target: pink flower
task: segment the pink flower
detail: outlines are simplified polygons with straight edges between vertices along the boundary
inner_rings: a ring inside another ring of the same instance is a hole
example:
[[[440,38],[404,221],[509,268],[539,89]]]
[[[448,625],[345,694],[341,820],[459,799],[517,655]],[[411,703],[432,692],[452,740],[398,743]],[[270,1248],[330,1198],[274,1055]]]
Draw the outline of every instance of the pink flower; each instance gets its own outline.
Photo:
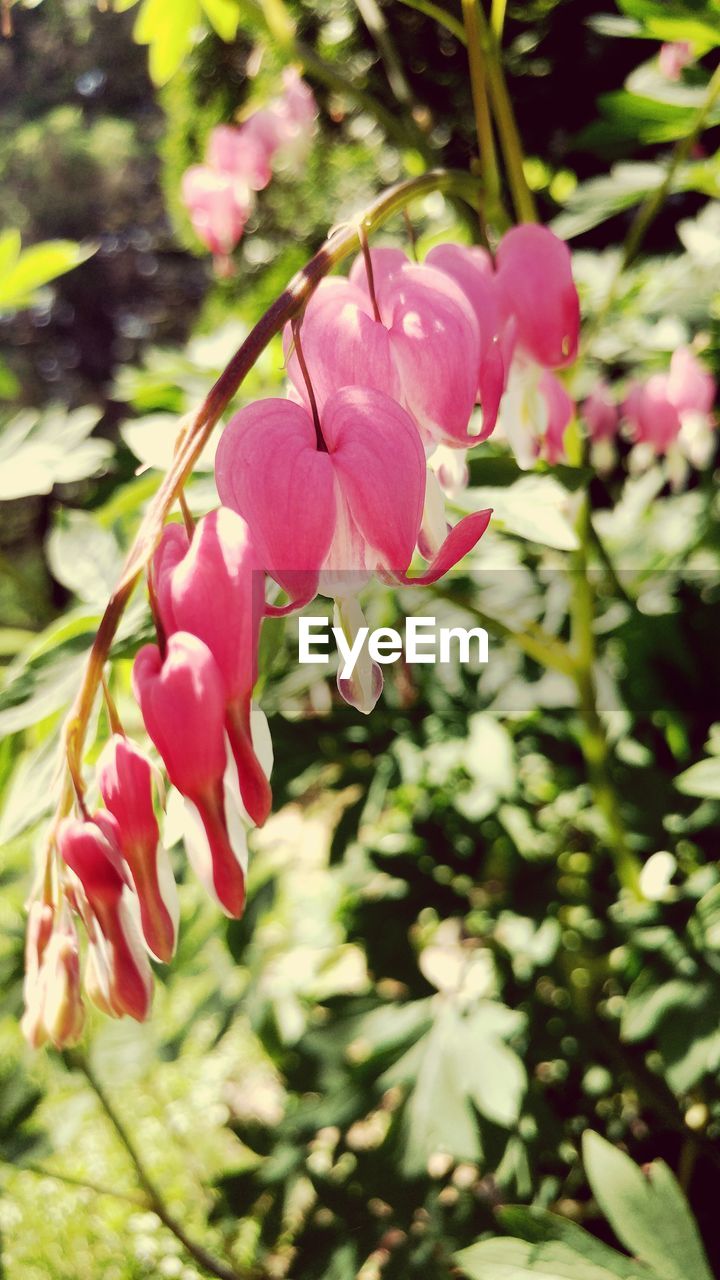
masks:
[[[539,454],[551,465],[557,465],[566,458],[564,442],[565,431],[575,413],[575,405],[559,379],[551,371],[546,371],[541,375],[539,387],[546,404],[547,416],[544,433],[540,441]]]
[[[216,479],[222,502],[238,511],[247,521],[262,564],[292,597],[291,608],[310,601],[318,591],[334,596],[352,593],[376,571],[398,582],[433,582],[478,542],[490,519],[488,510],[466,517],[450,532],[424,574],[412,580],[407,572],[421,527],[426,479],[424,452],[413,421],[400,405],[379,390],[347,385],[329,396],[320,412],[320,440],[309,411],[290,401],[271,399],[252,404],[235,415],[222,436],[216,460]]]
[[[118,733],[106,743],[97,765],[97,780],[104,804],[117,822],[119,848],[129,869],[139,903],[142,931],[150,951],[161,961],[169,962],[175,950],[178,918],[177,892],[167,852],[160,843],[159,829],[153,806],[153,767],[147,758],[133,742]]]
[[[691,44],[687,41],[664,43],[661,47],[659,55],[659,67],[661,74],[671,81],[678,81],[684,68],[693,61],[693,52]]]
[[[682,347],[672,355],[669,372],[652,374],[645,382],[632,385],[623,405],[623,413],[631,428],[635,442],[649,444],[657,455],[666,454],[672,445],[683,435],[695,436],[700,426],[707,434],[712,430],[711,413],[716,393],[715,381],[699,362],[690,348]]]
[[[449,243],[434,247],[427,256],[427,263],[443,271],[455,281],[465,294],[473,309],[478,323],[480,335],[480,358],[478,372],[477,400],[483,410],[483,428],[475,443],[487,439],[494,428],[506,380],[506,366],[501,343],[502,323],[492,261],[488,252],[477,246],[470,247]]]
[[[590,439],[594,442],[613,439],[617,433],[619,422],[619,415],[618,408],[612,397],[608,384],[600,378],[582,406],[582,415],[587,426]]]
[[[169,638],[164,660],[156,646],[146,645],[136,656],[133,671],[133,687],[149,735],[162,758],[171,782],[190,804],[189,814],[193,830],[187,848],[200,878],[228,915],[241,916],[245,900],[244,860],[247,852],[243,827],[236,821],[235,798],[224,784],[228,760],[225,733],[226,692],[223,676],[209,648],[198,637],[179,631]]]
[[[291,164],[297,165],[305,158],[313,135],[317,113],[317,105],[312,91],[295,68],[288,67],[283,70],[283,93],[271,101],[267,106],[256,111],[240,128],[260,147],[264,148],[270,162],[275,163],[284,159]]]
[[[560,368],[571,364],[576,358],[579,338],[580,318],[578,297],[572,275],[571,257],[567,245],[546,227],[533,224],[524,224],[508,230],[498,246],[496,279],[502,319],[510,326],[515,344],[520,352],[545,368]]]
[[[36,900],[30,907],[26,940],[24,992],[25,1009],[21,1024],[22,1031],[29,1045],[36,1049],[49,1040],[58,1049],[75,1044],[80,1037],[84,1023],[84,1011],[80,990],[80,965],[77,933],[66,910],[56,923],[53,906]]]
[[[163,622],[168,635],[182,630],[200,638],[212,653],[224,683],[226,726],[235,758],[243,802],[252,820],[259,826],[266,820],[271,806],[271,793],[266,775],[253,749],[250,720],[252,690],[257,680],[257,650],[264,607],[264,575],[245,522],[233,510],[223,507],[199,521],[189,548],[186,533],[179,525],[167,525],[153,563],[153,575]]]
[[[187,170],[182,177],[181,193],[197,236],[213,254],[224,257],[231,253],[242,236],[253,205],[253,197],[249,188],[229,173],[204,165],[196,165]]]
[[[307,366],[321,412],[329,396],[345,386],[371,387],[402,403],[429,444],[443,442],[460,448],[477,442],[478,437],[468,435],[468,424],[476,400],[480,339],[477,319],[463,292],[445,273],[434,268],[410,264],[399,251],[372,251],[374,284],[380,319],[375,318],[363,257],[354,264],[350,279],[323,282],[307,307],[301,335]],[[307,395],[296,357],[289,357],[288,373],[301,399]],[[290,330],[285,331],[286,351],[292,346]]]
[[[152,973],[130,909],[128,878],[120,851],[120,827],[110,813],[99,811],[90,819],[65,818],[61,824],[58,835],[58,849],[67,867],[74,873],[81,890],[75,901],[85,922],[91,944],[98,948],[105,961],[105,1004],[115,1016],[128,1015],[139,1021],[145,1020],[150,1012],[152,993]]]
[[[206,165],[218,172],[226,174],[240,183],[242,188],[247,187],[257,192],[269,184],[272,174],[271,164],[272,152],[259,136],[247,126],[220,125],[211,130],[206,153]]]

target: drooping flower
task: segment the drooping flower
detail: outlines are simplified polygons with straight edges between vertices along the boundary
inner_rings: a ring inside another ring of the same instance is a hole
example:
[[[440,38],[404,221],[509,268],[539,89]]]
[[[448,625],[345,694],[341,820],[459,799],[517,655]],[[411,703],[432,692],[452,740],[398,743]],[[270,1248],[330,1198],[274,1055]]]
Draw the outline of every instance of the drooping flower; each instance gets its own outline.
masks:
[[[598,379],[590,394],[582,404],[582,416],[587,427],[590,438],[594,443],[613,439],[617,433],[619,424],[619,414],[618,407],[612,396],[609,385],[603,379]]]
[[[213,171],[226,174],[240,184],[241,188],[246,187],[253,191],[262,190],[270,182],[272,174],[271,162],[272,151],[259,135],[246,126],[220,125],[211,130],[206,153],[206,163]]]
[[[96,775],[101,795],[107,808],[117,822],[119,847],[129,869],[139,904],[142,932],[150,950],[160,961],[169,962],[175,951],[179,907],[176,887],[168,855],[160,842],[159,829],[153,806],[153,768],[147,757],[131,740],[120,734],[114,734],[106,744],[98,761]]]
[[[467,516],[448,534],[424,574],[412,579],[407,573],[421,528],[426,482],[425,457],[417,430],[407,411],[380,390],[347,385],[329,396],[320,411],[319,438],[312,416],[303,405],[280,399],[263,400],[236,413],[222,436],[216,460],[216,481],[222,502],[239,512],[248,523],[262,565],[291,596],[291,608],[310,601],[318,591],[331,596],[353,593],[376,572],[398,583],[429,583],[440,577],[476,543],[489,523],[490,511]]]
[[[499,244],[496,257],[496,281],[502,322],[509,327],[513,344],[519,353],[546,369],[562,368],[572,363],[577,355],[580,325],[579,301],[572,274],[571,258],[567,245],[548,228],[534,224],[522,224],[507,231]]]
[[[669,372],[652,374],[644,383],[634,383],[623,404],[623,414],[631,428],[635,442],[649,444],[657,455],[666,454],[671,446],[680,437],[684,426],[690,429],[702,424],[709,433],[712,429],[711,413],[716,393],[716,384],[712,377],[703,367],[690,348],[683,347],[673,352]]]
[[[181,631],[170,636],[164,659],[156,645],[146,645],[136,656],[133,671],[133,690],[141,708],[146,728],[164,763],[171,782],[185,798],[190,831],[186,847],[200,880],[229,916],[241,916],[245,900],[246,833],[232,789],[224,784],[229,763],[225,731],[226,693],[223,676],[209,648],[197,636]]]
[[[67,818],[61,823],[58,834],[58,850],[67,867],[75,876],[74,901],[87,929],[90,945],[96,947],[103,956],[103,1007],[116,1016],[128,1015],[139,1021],[145,1020],[150,1012],[152,996],[152,972],[131,910],[129,876],[120,851],[120,828],[114,817],[107,811],[98,811],[90,818]]]
[[[226,258],[234,250],[242,235],[253,207],[253,196],[250,186],[231,174],[205,164],[190,167],[183,176],[181,187],[182,199],[187,208],[194,229],[198,237],[214,255],[221,259]]]
[[[553,465],[565,458],[564,433],[574,413],[574,403],[561,382],[552,372],[535,363],[515,360],[512,366],[500,414],[500,428],[511,446],[519,466],[524,469],[531,468],[538,459],[543,459]]]
[[[22,1032],[31,1047],[38,1048],[48,1041],[59,1049],[74,1045],[81,1035],[84,1023],[84,1010],[80,989],[80,965],[77,933],[65,907],[57,920],[55,909],[48,903],[37,900],[30,905],[25,952],[24,1000],[25,1008],[21,1023]]]
[[[251,820],[260,826],[266,820],[272,802],[268,780],[254,750],[251,729],[251,695],[257,679],[257,649],[264,606],[264,574],[245,522],[235,511],[223,507],[200,520],[190,543],[180,525],[167,525],[153,563],[153,579],[166,635],[181,631],[198,636],[210,649],[224,682],[226,726],[235,758],[242,798]]]
[[[459,448],[474,444],[478,438],[467,432],[477,393],[477,372],[480,361],[480,335],[476,317],[462,290],[446,274],[434,268],[409,263],[399,250],[372,250],[374,305],[362,256],[352,268],[350,280],[324,280],[306,308],[302,331],[302,346],[320,411],[333,393],[346,386],[371,387],[398,401],[410,414],[429,448],[440,442]],[[301,400],[308,396],[296,356],[290,354],[287,371]],[[286,330],[286,351],[291,351],[292,335]]]

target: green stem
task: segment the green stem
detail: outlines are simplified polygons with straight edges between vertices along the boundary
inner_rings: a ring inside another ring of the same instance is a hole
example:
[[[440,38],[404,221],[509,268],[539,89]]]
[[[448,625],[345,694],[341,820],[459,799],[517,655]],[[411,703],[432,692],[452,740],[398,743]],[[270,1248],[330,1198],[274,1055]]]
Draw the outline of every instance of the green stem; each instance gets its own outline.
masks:
[[[16,1173],[30,1173],[35,1176],[51,1179],[74,1188],[90,1191],[97,1195],[110,1197],[121,1200],[147,1210],[150,1206],[147,1197],[140,1193],[126,1192],[116,1188],[111,1188],[91,1181],[25,1161],[18,1166],[9,1161],[3,1161]]]
[[[204,1271],[220,1280],[245,1280],[239,1272],[214,1257],[202,1246],[188,1236],[183,1226],[170,1212],[159,1189],[149,1174],[141,1157],[125,1126],[84,1055],[73,1052],[65,1055],[70,1065],[81,1071],[97,1098],[136,1171],[137,1178],[147,1199],[147,1206],[182,1244],[188,1254]]]
[[[399,104],[405,107],[413,107],[413,94],[404,72],[401,60],[398,55],[385,18],[376,0],[355,0],[356,7],[368,31],[374,40],[384,67],[388,83]]]
[[[638,209],[626,237],[619,271],[622,273],[634,259],[650,226],[657,216],[670,192],[675,175],[678,169],[687,159],[713,107],[720,97],[720,65],[718,65],[709,81],[706,94],[695,116],[689,132],[673,149],[663,182],[656,190],[648,195]]]
[[[572,657],[562,643],[537,625],[531,624],[522,632],[518,632],[480,609],[469,596],[460,594],[456,590],[450,591],[438,586],[429,588],[435,598],[449,602],[471,614],[490,634],[509,644],[515,644],[530,658],[545,668],[557,671],[575,679],[575,665]]]
[[[481,34],[481,23],[484,19],[479,0],[461,0],[477,136],[480,156],[480,163],[484,186],[488,213],[494,215],[501,207],[501,185],[488,98],[484,50]]]
[[[506,0],[492,0],[491,13],[491,27],[499,46],[502,40],[506,10]]]
[[[594,629],[594,594],[588,572],[588,549],[590,541],[590,510],[587,495],[583,495],[576,524],[579,546],[573,557],[572,571],[571,626],[575,662],[574,675],[582,724],[580,744],[586,763],[594,800],[605,821],[609,846],[621,886],[636,897],[640,897],[640,865],[629,845],[610,769],[610,747],[603,722],[598,710],[595,677],[596,651]]]
[[[478,23],[487,72],[487,78],[492,108],[496,122],[507,173],[508,181],[518,219],[524,222],[537,222],[537,211],[534,198],[525,178],[523,148],[503,70],[500,36],[494,25],[495,20],[499,21],[500,33],[504,16],[504,4],[498,7],[503,13],[497,20],[493,6],[493,24],[489,25],[479,2],[477,6]]]
[[[445,9],[429,0],[400,0],[406,6],[434,20],[463,44],[467,45],[467,41],[463,25],[452,14],[448,13]]]

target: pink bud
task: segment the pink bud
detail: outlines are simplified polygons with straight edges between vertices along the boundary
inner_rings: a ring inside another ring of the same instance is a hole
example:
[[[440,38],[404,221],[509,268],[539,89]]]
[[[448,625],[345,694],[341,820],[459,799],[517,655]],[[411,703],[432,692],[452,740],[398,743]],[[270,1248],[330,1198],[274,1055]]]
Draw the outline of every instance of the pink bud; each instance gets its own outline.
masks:
[[[540,446],[541,454],[550,465],[556,465],[564,461],[566,456],[564,442],[565,431],[573,416],[575,409],[574,403],[559,379],[549,371],[544,371],[539,383],[539,389],[546,402],[547,410],[547,422],[544,435]]]
[[[687,41],[667,42],[661,46],[659,57],[659,67],[661,74],[671,81],[678,81],[684,68],[693,61],[693,52],[691,44]]]
[[[582,407],[582,415],[587,426],[590,438],[594,442],[612,439],[617,433],[619,422],[619,415],[617,406],[614,401],[607,383],[599,379],[591,393],[585,401]]]
[[[572,275],[571,257],[567,245],[546,227],[533,224],[524,224],[510,229],[502,238],[497,251],[497,285],[502,315],[506,323],[514,322],[517,346],[544,368],[562,368],[575,360],[579,341],[580,318],[578,297]]]
[[[230,174],[214,169],[207,165],[201,165],[189,168],[182,177],[181,193],[197,236],[214,255],[225,256],[231,253],[242,236],[253,205],[251,190]]]
[[[84,1012],[80,990],[79,952],[77,934],[71,920],[66,916],[49,935],[39,966],[27,969],[24,989],[26,1006],[21,1025],[24,1034],[30,1046],[37,1048],[48,1040],[58,1049],[75,1044],[80,1037],[84,1023]]]
[[[665,454],[680,432],[681,424],[679,412],[668,396],[668,375],[659,373],[651,376],[644,384],[638,383],[632,386],[623,404],[623,414],[630,426],[635,443],[646,443],[651,445],[657,454]]]
[[[225,688],[221,672],[210,650],[198,637],[179,631],[169,639],[164,662],[156,646],[145,646],[136,657],[133,672],[133,690],[141,708],[147,731],[163,759],[172,783],[193,805],[202,819],[217,898],[229,915],[238,916],[242,913],[245,897],[244,873],[227,827],[224,784],[227,756],[225,737]]]
[[[115,734],[106,745],[97,764],[97,780],[104,802],[117,823],[119,846],[130,871],[139,902],[142,928],[147,945],[159,960],[169,962],[175,950],[178,912],[177,893],[167,853],[159,843],[159,829],[153,806],[153,769],[148,759],[135,744],[123,736]]]
[[[680,414],[693,413],[708,415],[712,411],[717,391],[715,379],[703,366],[689,347],[680,347],[671,356],[670,369],[667,381],[667,390],[668,398],[675,406]]]
[[[125,896],[127,883],[119,847],[120,833],[119,825],[110,813],[97,812],[92,819],[64,819],[60,826],[58,836],[58,847],[61,857],[80,882],[90,915],[86,921],[91,934],[95,924],[107,947],[109,978],[109,1004],[117,1015],[126,1014],[142,1022],[149,1015],[152,996],[152,974]]]

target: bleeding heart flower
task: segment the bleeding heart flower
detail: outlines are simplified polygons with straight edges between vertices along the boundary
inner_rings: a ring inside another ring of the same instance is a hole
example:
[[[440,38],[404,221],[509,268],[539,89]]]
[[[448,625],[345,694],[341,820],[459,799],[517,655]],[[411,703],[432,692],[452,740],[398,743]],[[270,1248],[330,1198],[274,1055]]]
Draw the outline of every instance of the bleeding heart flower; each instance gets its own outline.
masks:
[[[177,891],[168,855],[160,843],[159,829],[153,806],[153,768],[150,762],[135,744],[121,734],[115,734],[108,741],[97,764],[97,781],[105,805],[117,822],[119,847],[130,872],[139,903],[142,931],[150,951],[161,961],[169,962],[175,950],[179,909]]]
[[[223,507],[199,521],[190,544],[179,525],[167,525],[153,561],[153,579],[166,635],[181,631],[198,636],[210,649],[225,684],[226,726],[235,757],[243,802],[253,822],[262,826],[271,808],[271,794],[268,781],[253,749],[250,719],[252,690],[257,680],[257,650],[264,607],[264,574],[245,522],[235,511]]]
[[[470,247],[449,243],[434,247],[427,256],[428,265],[438,268],[451,277],[464,292],[476,316],[480,334],[480,355],[477,383],[477,399],[483,410],[482,430],[475,439],[476,443],[488,438],[494,429],[506,379],[506,362],[502,344],[504,331],[492,261],[488,252],[479,246]],[[507,353],[509,358],[512,352],[510,343]]]
[[[24,1004],[25,1008],[21,1023],[22,1032],[31,1047],[38,1048],[49,1040],[58,1050],[75,1044],[81,1035],[84,1023],[84,1011],[80,989],[79,943],[76,930],[65,908],[56,922],[53,906],[36,900],[30,907],[25,952]]]
[[[477,542],[489,522],[490,512],[477,513],[462,520],[448,535],[425,573],[414,580],[407,573],[421,528],[426,478],[424,451],[413,422],[401,406],[377,389],[343,387],[328,398],[320,414],[319,435],[309,411],[291,401],[272,399],[251,404],[235,415],[222,436],[216,460],[216,479],[222,502],[238,511],[247,521],[262,564],[293,599],[285,610],[308,602],[319,591],[335,597],[354,593],[376,570],[396,582],[434,582]]]
[[[229,916],[240,916],[244,908],[246,843],[245,832],[232,824],[224,781],[228,760],[225,730],[226,692],[223,677],[210,649],[197,637],[182,631],[170,636],[164,660],[157,646],[147,645],[136,656],[133,671],[133,687],[148,732],[162,758],[171,782],[189,802],[194,836],[187,846],[197,873]]]
[[[232,175],[206,165],[198,165],[190,168],[183,175],[181,187],[182,199],[187,208],[194,229],[198,237],[212,253],[222,258],[230,254],[242,236],[253,206],[254,198],[249,187]]]
[[[614,439],[617,433],[619,424],[619,413],[608,384],[600,378],[596,383],[591,393],[584,402],[582,408],[582,416],[586,424],[590,438],[594,442]]]
[[[61,823],[58,834],[58,849],[67,867],[74,873],[81,891],[78,902],[91,942],[101,947],[106,957],[107,989],[105,995],[107,1006],[117,1016],[127,1015],[144,1022],[150,1011],[152,996],[152,973],[135,922],[129,900],[129,880],[120,851],[120,826],[109,812],[98,811],[91,819],[67,818]]]
[[[523,224],[507,231],[498,245],[496,279],[502,321],[511,326],[516,346],[526,356],[545,368],[564,368],[576,359],[579,339],[580,317],[578,295],[573,279],[570,253],[566,244],[547,228],[533,224]]]
[[[227,175],[254,191],[259,191],[269,184],[272,174],[271,165],[272,149],[267,146],[258,133],[245,126],[220,125],[213,129],[209,138],[205,162],[210,168]]]
[[[458,448],[477,443],[478,436],[468,435],[468,424],[476,400],[480,337],[476,317],[462,290],[443,271],[409,263],[399,250],[372,250],[375,300],[379,310],[378,319],[369,289],[363,257],[352,268],[350,280],[323,281],[308,305],[303,322],[302,346],[313,387],[321,412],[328,397],[345,386],[375,387],[408,409],[429,447],[441,441]],[[297,359],[291,355],[287,367],[297,393],[306,400],[307,394]],[[290,330],[286,330],[286,352],[293,346]]]
[[[557,377],[550,371],[535,363],[524,361],[516,357],[512,365],[506,393],[501,407],[500,426],[514,453],[519,466],[523,469],[531,468],[538,458],[543,458],[553,465],[564,458],[564,433],[574,413],[574,403]]]

